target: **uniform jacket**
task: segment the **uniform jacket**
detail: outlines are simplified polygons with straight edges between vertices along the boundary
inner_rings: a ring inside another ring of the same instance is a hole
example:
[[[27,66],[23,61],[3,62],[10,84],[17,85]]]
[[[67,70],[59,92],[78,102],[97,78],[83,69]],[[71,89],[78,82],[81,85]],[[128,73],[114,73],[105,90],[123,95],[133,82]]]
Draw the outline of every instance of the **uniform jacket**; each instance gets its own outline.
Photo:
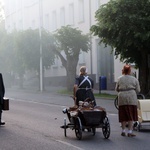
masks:
[[[94,105],[96,105],[95,98],[92,90],[94,85],[94,84],[93,80],[89,77],[88,76],[84,76],[80,75],[80,76],[76,78],[75,84],[78,85],[78,89],[76,93],[77,103],[78,106],[79,101],[83,101],[87,98],[91,98],[89,99],[94,100]],[[86,77],[86,81],[85,79]]]

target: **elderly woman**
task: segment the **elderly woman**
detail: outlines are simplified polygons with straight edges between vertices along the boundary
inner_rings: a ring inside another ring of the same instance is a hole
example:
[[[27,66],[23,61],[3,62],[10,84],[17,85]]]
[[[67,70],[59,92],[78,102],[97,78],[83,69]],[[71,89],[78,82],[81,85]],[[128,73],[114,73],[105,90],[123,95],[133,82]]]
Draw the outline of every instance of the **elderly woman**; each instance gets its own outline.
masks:
[[[88,98],[92,100],[93,102],[94,100],[94,105],[96,105],[95,98],[93,93],[93,89],[94,83],[92,79],[88,76],[87,75],[87,70],[86,66],[82,66],[80,69],[80,74],[77,78],[76,76],[75,83],[73,88],[75,103],[75,105],[79,105],[79,101],[83,101],[87,99]]]
[[[132,137],[136,136],[136,135],[132,133],[133,129],[133,122],[138,120],[137,109],[137,93],[141,92],[140,91],[140,88],[139,81],[134,77],[130,75],[131,73],[131,68],[129,65],[125,65],[123,68],[123,75],[119,77],[117,82],[116,85],[115,89],[118,93],[118,98],[119,112],[119,122],[121,123],[122,127],[122,131],[121,135],[124,136],[126,136],[126,130],[125,132],[126,124],[127,122],[128,124],[128,137]]]

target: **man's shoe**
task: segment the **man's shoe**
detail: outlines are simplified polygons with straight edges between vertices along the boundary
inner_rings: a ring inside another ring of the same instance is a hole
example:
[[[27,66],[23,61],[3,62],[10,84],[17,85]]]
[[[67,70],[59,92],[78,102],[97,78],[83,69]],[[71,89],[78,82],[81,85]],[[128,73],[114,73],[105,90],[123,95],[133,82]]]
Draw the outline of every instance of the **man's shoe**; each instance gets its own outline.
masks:
[[[63,125],[61,126],[59,127],[61,128],[68,128],[68,125]]]
[[[135,137],[136,135],[132,133],[128,133],[128,137]]]
[[[125,132],[123,132],[122,131],[121,136],[126,136]]]
[[[0,122],[0,125],[5,125],[5,122]]]

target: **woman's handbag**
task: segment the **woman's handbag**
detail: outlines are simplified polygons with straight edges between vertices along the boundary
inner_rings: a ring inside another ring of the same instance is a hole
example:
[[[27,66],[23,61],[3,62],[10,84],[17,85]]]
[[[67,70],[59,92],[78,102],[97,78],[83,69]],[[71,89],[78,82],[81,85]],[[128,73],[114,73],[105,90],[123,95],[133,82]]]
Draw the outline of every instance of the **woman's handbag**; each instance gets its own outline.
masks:
[[[9,110],[9,99],[5,97],[3,99],[2,110],[7,111]]]

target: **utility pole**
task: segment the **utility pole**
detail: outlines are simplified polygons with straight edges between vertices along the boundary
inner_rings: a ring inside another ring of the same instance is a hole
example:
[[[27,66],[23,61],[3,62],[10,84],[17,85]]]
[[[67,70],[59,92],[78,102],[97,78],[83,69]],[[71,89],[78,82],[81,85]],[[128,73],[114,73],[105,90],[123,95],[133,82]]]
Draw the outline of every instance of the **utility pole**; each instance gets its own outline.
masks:
[[[91,76],[93,74],[93,70],[92,65],[93,67],[93,63],[92,60],[93,62],[92,55],[92,38],[90,33],[90,59],[91,65],[90,63],[91,69]],[[89,29],[91,26],[91,0],[89,0]]]
[[[43,25],[41,24],[43,23],[42,16],[42,0],[39,0],[39,31],[40,45],[40,91],[43,92],[43,68],[42,53],[42,32],[41,34],[42,30],[41,32],[42,28]]]

